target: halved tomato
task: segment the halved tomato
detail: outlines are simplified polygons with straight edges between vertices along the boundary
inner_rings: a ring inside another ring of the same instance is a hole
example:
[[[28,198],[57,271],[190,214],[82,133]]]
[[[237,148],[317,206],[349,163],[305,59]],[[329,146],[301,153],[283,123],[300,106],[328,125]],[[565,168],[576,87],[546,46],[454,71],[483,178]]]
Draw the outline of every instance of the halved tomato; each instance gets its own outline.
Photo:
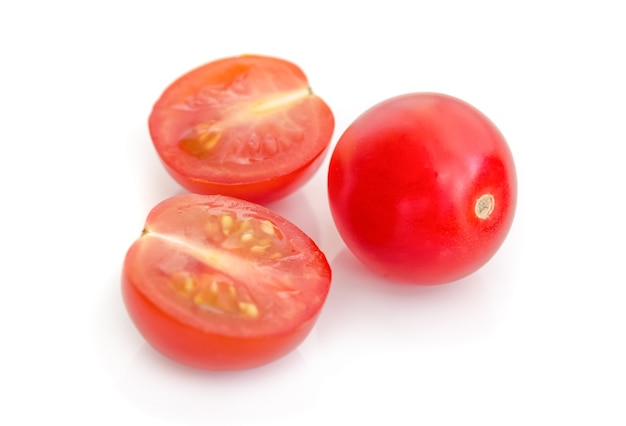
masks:
[[[178,79],[168,87],[157,101],[149,118],[149,129],[155,147],[166,169],[176,181],[191,192],[206,194],[220,194],[260,202],[270,201],[283,197],[299,187],[318,169],[331,139],[334,128],[334,116],[326,103],[312,92],[305,74],[294,64],[278,58],[256,55],[244,55],[213,61],[189,72]]]
[[[327,297],[331,280],[331,270],[324,255],[310,238],[290,222],[266,208],[253,203],[224,196],[184,194],[163,201],[149,213],[142,235],[130,248],[124,262],[122,285],[124,300],[131,319],[147,341],[160,352],[178,362],[196,368],[214,370],[228,370],[252,368],[272,361],[290,352],[302,342],[311,330]]]

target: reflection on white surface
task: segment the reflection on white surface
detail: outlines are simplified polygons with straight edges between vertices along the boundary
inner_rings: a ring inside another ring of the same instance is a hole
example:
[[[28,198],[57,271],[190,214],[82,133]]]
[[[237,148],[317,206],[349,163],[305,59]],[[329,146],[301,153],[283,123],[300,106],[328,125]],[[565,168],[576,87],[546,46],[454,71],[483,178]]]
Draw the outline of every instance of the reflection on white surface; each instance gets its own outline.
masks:
[[[148,414],[187,424],[206,424],[210,418],[211,424],[251,424],[276,418],[276,412],[281,416],[288,416],[304,409],[314,400],[316,391],[315,380],[298,351],[287,356],[279,362],[249,371],[224,373],[201,372],[177,365],[154,352],[146,343],[137,352],[116,384],[116,389],[138,407]]]

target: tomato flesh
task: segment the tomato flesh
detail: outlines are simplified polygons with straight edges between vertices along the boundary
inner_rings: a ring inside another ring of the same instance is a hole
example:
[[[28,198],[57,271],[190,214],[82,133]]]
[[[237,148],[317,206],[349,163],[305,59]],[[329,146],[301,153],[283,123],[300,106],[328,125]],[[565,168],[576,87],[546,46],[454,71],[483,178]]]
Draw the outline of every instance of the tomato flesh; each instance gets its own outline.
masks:
[[[168,199],[156,206],[149,214],[141,237],[130,247],[124,262],[122,285],[126,307],[135,325],[148,342],[165,355],[181,363],[201,369],[226,370],[252,368],[272,361],[293,350],[310,332],[327,296],[331,278],[330,268],[323,254],[310,238],[287,220],[261,206],[231,197],[185,194]]]
[[[474,107],[454,97],[435,93],[412,93],[388,99],[369,109],[354,121],[340,138],[332,154],[328,174],[328,193],[332,215],[338,230],[348,248],[365,264],[378,273],[394,280],[418,284],[440,284],[457,280],[477,270],[491,258],[502,244],[512,224],[516,202],[517,185],[513,158],[504,137],[490,120]]]
[[[299,67],[282,59],[257,55],[244,55],[214,61],[193,70],[179,78],[166,89],[154,106],[149,119],[150,134],[156,150],[169,173],[184,187],[192,192],[204,194],[221,194],[261,202],[271,201],[283,197],[299,187],[318,169],[329,144],[334,128],[334,117],[326,103],[312,91],[305,75]]]

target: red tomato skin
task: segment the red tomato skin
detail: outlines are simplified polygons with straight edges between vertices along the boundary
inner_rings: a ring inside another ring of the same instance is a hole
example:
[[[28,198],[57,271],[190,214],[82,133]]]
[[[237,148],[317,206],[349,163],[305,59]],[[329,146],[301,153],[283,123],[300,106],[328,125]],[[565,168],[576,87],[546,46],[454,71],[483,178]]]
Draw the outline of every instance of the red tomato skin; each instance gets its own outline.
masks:
[[[435,93],[411,93],[386,100],[366,111],[348,127],[335,146],[330,162],[328,174],[328,195],[333,219],[347,247],[368,267],[391,280],[422,285],[436,285],[458,280],[481,268],[497,251],[505,239],[512,224],[516,206],[517,184],[513,157],[504,137],[492,122],[478,110],[465,102],[451,96]],[[494,201],[492,214],[485,218],[479,218],[475,210],[479,197],[489,193]]]
[[[215,371],[232,371],[256,368],[277,360],[296,349],[307,337],[320,314],[315,315],[291,331],[276,335],[252,338],[235,337],[205,332],[196,328],[190,328],[175,318],[167,314],[137,289],[137,285],[129,279],[129,273],[123,272],[122,286],[123,298],[128,312],[133,322],[140,333],[155,349],[165,356],[179,363],[195,369]]]
[[[215,194],[220,194],[264,204],[279,200],[291,194],[309,181],[319,168],[325,157],[327,148],[315,158],[289,174],[276,176],[270,179],[261,181],[241,183],[223,183],[205,180],[181,173],[164,162],[162,164],[171,177],[181,186],[192,193],[208,195]]]

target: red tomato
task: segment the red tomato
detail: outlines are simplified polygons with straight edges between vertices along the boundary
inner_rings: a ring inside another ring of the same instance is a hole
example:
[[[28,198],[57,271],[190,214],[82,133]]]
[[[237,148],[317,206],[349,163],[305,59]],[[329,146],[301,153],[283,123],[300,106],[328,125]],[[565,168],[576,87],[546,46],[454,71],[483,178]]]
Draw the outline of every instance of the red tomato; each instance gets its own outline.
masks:
[[[125,304],[132,320],[145,339],[159,351],[174,360],[196,368],[214,370],[228,370],[252,368],[272,361],[290,352],[305,339],[315,322],[327,296],[331,279],[331,270],[324,255],[309,237],[294,225],[266,208],[246,201],[223,196],[184,194],[162,201],[149,213],[142,235],[130,248],[124,261],[122,287]]]
[[[354,121],[340,138],[331,157],[328,178],[328,192],[332,215],[339,232],[348,248],[364,263],[377,272],[394,280],[422,284],[441,284],[459,279],[477,270],[491,258],[502,244],[512,224],[516,202],[516,175],[512,155],[504,138],[492,122],[475,108],[457,98],[435,93],[413,93],[389,99],[371,108]]]
[[[210,62],[182,76],[167,88],[155,105],[149,119],[149,129],[155,147],[166,169],[176,181],[191,192],[206,194],[221,194],[261,202],[274,200],[283,197],[299,187],[318,169],[328,146],[334,129],[334,117],[326,103],[312,92],[305,74],[295,65],[281,59],[255,55],[245,55]]]

